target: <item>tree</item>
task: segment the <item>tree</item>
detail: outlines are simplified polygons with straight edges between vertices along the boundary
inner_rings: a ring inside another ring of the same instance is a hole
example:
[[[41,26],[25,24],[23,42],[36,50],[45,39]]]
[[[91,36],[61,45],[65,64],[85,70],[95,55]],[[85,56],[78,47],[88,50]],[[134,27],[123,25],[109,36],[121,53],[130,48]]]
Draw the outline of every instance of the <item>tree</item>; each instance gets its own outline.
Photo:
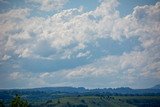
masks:
[[[3,102],[4,101],[0,100],[0,107],[5,107]]]
[[[20,96],[16,94],[15,99],[14,97],[11,103],[11,107],[29,107],[27,100],[20,99],[22,98]]]
[[[84,103],[85,103],[85,100],[82,99],[81,102]]]
[[[67,102],[67,106],[70,107],[71,107],[71,106],[70,102]]]
[[[60,100],[58,100],[57,103],[60,104]]]

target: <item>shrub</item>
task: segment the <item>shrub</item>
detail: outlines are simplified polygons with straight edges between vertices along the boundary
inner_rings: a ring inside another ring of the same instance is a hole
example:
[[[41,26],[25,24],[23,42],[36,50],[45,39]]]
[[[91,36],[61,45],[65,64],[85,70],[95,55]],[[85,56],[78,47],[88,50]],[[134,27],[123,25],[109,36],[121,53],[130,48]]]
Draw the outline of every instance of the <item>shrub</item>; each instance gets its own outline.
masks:
[[[29,107],[27,100],[22,100],[20,96],[16,94],[16,95],[15,99],[14,97],[11,103],[11,107]]]

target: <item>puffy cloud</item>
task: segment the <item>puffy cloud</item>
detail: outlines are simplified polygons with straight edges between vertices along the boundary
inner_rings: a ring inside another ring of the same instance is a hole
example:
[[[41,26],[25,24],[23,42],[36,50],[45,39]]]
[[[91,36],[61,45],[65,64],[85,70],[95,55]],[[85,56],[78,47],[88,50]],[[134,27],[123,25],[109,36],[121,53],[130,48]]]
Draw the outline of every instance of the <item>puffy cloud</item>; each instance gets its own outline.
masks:
[[[76,56],[77,58],[81,57],[85,57],[89,55],[90,53],[90,51],[86,51],[88,52],[81,53],[81,52]]]
[[[102,4],[93,11],[83,13],[83,9],[79,8],[64,10],[63,11],[45,19],[45,18],[34,17],[26,18],[29,14],[29,9],[20,9],[12,10],[6,13],[1,14],[1,21],[2,25],[1,34],[3,35],[0,39],[2,42],[0,47],[5,48],[4,51],[9,50],[13,50],[15,54],[19,54],[24,53],[19,51],[20,50],[27,51],[35,56],[53,57],[53,54],[57,53],[59,54],[65,51],[68,55],[67,56],[71,56],[72,53],[66,52],[66,48],[72,46],[69,51],[73,50],[78,49],[79,44],[85,45],[90,43],[91,41],[95,41],[100,38],[111,38],[115,40],[121,40],[124,36],[128,38],[135,36],[137,36],[142,43],[142,47],[149,47],[151,44],[159,42],[159,39],[154,39],[158,37],[160,25],[158,21],[159,11],[158,6],[159,8],[159,2],[154,6],[146,6],[136,7],[133,13],[123,18],[119,18],[119,13],[116,9],[118,2],[116,1],[103,1]],[[43,45],[45,49],[49,49],[49,53],[45,53],[39,48]],[[145,17],[143,17],[143,22],[141,16],[140,18],[140,13],[145,13]],[[60,55],[65,56],[67,55]],[[34,54],[39,54],[35,55]]]
[[[10,74],[10,78],[14,80],[15,79],[20,79],[21,77],[20,72],[14,72]]]
[[[5,33],[8,33],[6,32],[11,33],[9,32],[15,33],[17,31],[18,33],[18,27],[16,30],[15,26],[26,19],[26,17],[30,14],[29,10],[30,11],[29,9],[12,9],[14,10],[10,10],[10,11],[5,13],[1,13],[0,16],[1,22],[0,20],[1,25],[2,25],[0,30],[1,34],[1,35],[5,36]]]
[[[7,60],[11,58],[11,56],[5,55],[4,55],[2,59],[3,60]]]
[[[63,57],[64,59],[66,55],[60,53],[68,53],[70,52],[66,52],[66,48],[72,46],[68,51],[78,52],[79,48],[77,47],[90,43],[90,41],[94,41],[98,38],[100,38],[105,37],[101,35],[105,35],[109,36],[110,34],[110,29],[105,29],[107,28],[111,28],[110,25],[112,25],[112,19],[117,18],[117,12],[112,11],[107,8],[104,8],[105,6],[114,5],[114,3],[109,1],[103,3],[94,11],[83,13],[83,8],[79,8],[64,10],[63,11],[45,19],[46,18],[34,17],[28,17],[29,13],[30,13],[29,9],[15,9],[10,11],[6,13],[1,14],[1,17],[2,29],[1,29],[3,37],[1,37],[2,44],[1,48],[2,47],[6,53],[10,51],[14,52],[14,54],[19,56],[22,57],[28,57],[26,56],[34,57],[38,58],[43,57],[54,59],[58,55]],[[48,53],[43,53],[45,52],[41,49],[49,49]],[[107,22],[106,26],[103,25],[106,20]],[[99,14],[101,10],[106,11]],[[66,56],[70,56],[74,53],[71,53]],[[97,19],[97,18],[102,17],[102,22],[101,19]],[[98,22],[96,21],[99,20]]]
[[[0,51],[0,57],[1,63],[6,60],[12,59],[12,56],[18,63],[18,59],[28,58],[50,60],[56,61],[57,60],[71,59],[74,56],[78,58],[87,56],[93,53],[89,50],[84,50],[89,46],[87,45],[92,45],[97,42],[98,39],[104,39],[110,38],[116,42],[123,41],[124,38],[128,38],[131,39],[135,36],[140,42],[140,49],[136,50],[117,56],[112,55],[101,58],[90,64],[82,66],[68,70],[63,70],[55,72],[50,72],[44,71],[44,73],[40,73],[36,74],[32,73],[27,76],[28,81],[36,81],[33,83],[31,82],[30,86],[38,85],[37,86],[62,84],[63,85],[88,84],[96,80],[95,84],[102,82],[100,86],[104,86],[105,82],[109,82],[109,86],[120,85],[126,84],[122,81],[128,81],[127,85],[132,85],[138,81],[143,82],[147,78],[154,80],[159,81],[160,70],[159,66],[160,66],[159,54],[160,50],[160,16],[160,4],[159,2],[154,5],[139,6],[135,7],[133,13],[130,14],[124,17],[120,17],[119,13],[116,9],[118,2],[114,0],[115,1],[102,0],[102,3],[94,11],[84,12],[83,8],[76,8],[72,9],[64,10],[51,16],[46,18],[40,17],[30,17],[30,9],[14,9],[9,11],[5,13],[0,13],[0,22],[1,26],[0,33],[0,47],[2,51]],[[66,1],[62,0],[58,1],[34,1],[30,0],[29,2],[35,2],[41,5],[41,10],[47,10],[53,9],[54,5],[58,9],[62,7]],[[18,78],[21,73],[14,71],[11,78],[15,79]],[[88,79],[88,82],[82,82]],[[58,80],[58,78],[62,78],[62,80]],[[120,84],[117,80],[121,80]]]
[[[159,36],[158,33],[159,35],[160,24],[159,19],[160,21],[159,15],[160,17],[160,12],[159,8],[160,4],[158,1],[155,5],[151,5],[139,6],[135,7],[133,13],[128,15],[123,18],[118,19],[115,24],[114,26],[112,35],[116,37],[119,36],[123,36],[123,35],[128,38],[133,36],[137,36],[141,38],[147,38],[153,36],[152,38]]]

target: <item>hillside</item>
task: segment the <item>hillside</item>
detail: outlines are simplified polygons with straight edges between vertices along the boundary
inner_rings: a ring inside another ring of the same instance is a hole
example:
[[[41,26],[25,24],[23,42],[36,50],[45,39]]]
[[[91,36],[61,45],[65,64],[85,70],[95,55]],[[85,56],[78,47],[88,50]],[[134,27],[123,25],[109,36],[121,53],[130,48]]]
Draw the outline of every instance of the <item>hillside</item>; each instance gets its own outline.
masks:
[[[156,85],[150,89],[160,89],[160,84]]]
[[[52,107],[50,106],[59,107],[136,107],[133,105],[129,104],[125,102],[119,101],[118,99],[114,99],[114,97],[104,96],[103,97],[97,96],[82,96],[77,97],[67,97],[51,100],[49,100],[45,103],[37,106],[47,106]]]
[[[86,89],[82,87],[77,88],[73,87],[45,87],[41,88],[25,89],[6,89],[0,90],[0,102],[3,102],[6,107],[8,107],[12,100],[15,96],[16,94],[20,96],[22,97],[20,98],[27,100],[31,106],[36,107],[53,106],[60,107],[99,107],[97,106],[106,107],[135,107],[133,106],[142,107],[160,107],[160,90],[157,85],[156,88],[142,89],[132,89],[127,87],[115,88],[94,89]]]

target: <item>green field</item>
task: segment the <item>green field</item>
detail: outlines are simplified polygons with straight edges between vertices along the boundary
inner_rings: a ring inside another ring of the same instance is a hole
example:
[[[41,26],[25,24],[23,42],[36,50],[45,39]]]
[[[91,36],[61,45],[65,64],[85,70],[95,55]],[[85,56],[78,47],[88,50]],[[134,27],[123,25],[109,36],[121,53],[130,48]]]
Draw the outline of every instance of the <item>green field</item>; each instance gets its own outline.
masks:
[[[59,94],[62,95],[56,98],[54,98],[44,99],[44,98],[39,96],[38,98],[33,100],[31,99],[24,99],[24,97],[20,98],[21,97],[17,96],[14,98],[14,101],[22,101],[25,103],[26,100],[28,102],[27,106],[22,106],[25,107],[160,107],[160,96],[150,96],[144,95],[146,96],[122,95],[121,96],[115,95],[110,95],[112,96],[106,95],[76,95],[78,94],[71,95]],[[2,105],[3,102],[5,106],[6,107],[10,107],[11,101],[13,101],[13,99],[8,102],[1,101],[0,103],[0,107],[4,107]],[[59,95],[58,93],[57,96]]]
[[[160,96],[80,96],[78,97],[65,97],[57,99],[52,100],[48,100],[48,101],[40,105],[42,106],[46,106],[53,107],[51,106],[58,107],[160,107]]]
[[[47,101],[46,103],[41,105],[42,106],[48,106],[63,107],[136,107],[133,105],[129,104],[125,102],[119,101],[118,99],[114,99],[114,97],[107,97],[109,96],[105,97],[91,96],[83,96],[81,97],[67,97],[51,100]]]
[[[160,107],[160,96],[116,96],[114,97],[117,101],[118,100],[122,102],[124,102],[135,105],[138,107]]]
[[[50,100],[49,100],[44,103],[42,103],[39,105],[38,106],[55,107],[160,107],[160,96],[79,96],[75,97],[71,96],[73,97],[66,97]],[[37,106],[36,104],[35,106]]]

